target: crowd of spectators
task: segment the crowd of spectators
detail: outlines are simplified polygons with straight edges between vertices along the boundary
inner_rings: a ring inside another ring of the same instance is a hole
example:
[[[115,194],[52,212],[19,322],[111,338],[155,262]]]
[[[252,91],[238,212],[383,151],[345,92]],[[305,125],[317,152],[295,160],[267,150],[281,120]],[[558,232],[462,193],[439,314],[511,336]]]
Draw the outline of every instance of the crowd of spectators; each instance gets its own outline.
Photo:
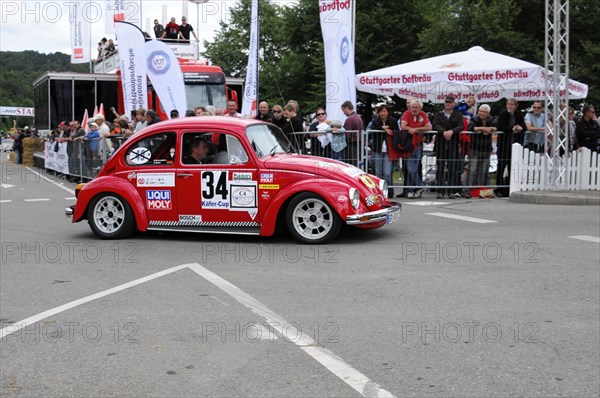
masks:
[[[104,37],[98,42],[97,55],[96,62],[99,62],[113,54],[117,52],[117,48],[113,40]]]
[[[361,133],[366,129],[368,161],[368,171],[387,181],[389,186],[398,186],[399,178],[393,179],[394,172],[401,170],[404,189],[397,197],[419,198],[425,190],[422,165],[424,144],[435,157],[435,184],[438,198],[470,197],[470,188],[489,185],[490,156],[494,151],[498,160],[495,178],[496,196],[508,196],[511,166],[510,161],[512,143],[518,143],[536,153],[542,153],[544,149],[544,128],[545,118],[543,101],[535,101],[527,112],[518,111],[518,102],[513,98],[506,100],[506,108],[494,117],[488,104],[456,103],[454,96],[446,96],[443,109],[429,114],[423,111],[423,103],[410,97],[407,101],[407,110],[395,116],[387,104],[378,106],[372,119],[366,126],[350,101],[343,102],[341,109],[346,116],[345,122],[329,119],[324,106],[314,110],[312,123],[308,123],[301,117],[298,102],[292,100],[283,106],[276,104],[271,107],[267,101],[260,101],[255,119],[275,124],[281,129],[299,153],[322,156],[357,164]],[[67,142],[71,174],[69,178],[73,180],[99,166],[109,157],[123,141],[146,127],[162,121],[154,110],[139,109],[128,116],[119,114],[111,107],[111,123],[100,113],[88,121],[88,126],[80,126],[78,121],[63,122],[47,137],[52,142]],[[584,147],[600,152],[600,127],[593,105],[585,105],[582,110],[582,117],[576,121],[574,109],[568,108],[567,127],[570,151]],[[198,106],[185,112],[185,117],[219,116],[241,118],[236,101],[230,100],[226,109],[209,106]],[[27,128],[13,140],[17,161],[22,160],[21,142],[24,137],[37,133]],[[171,119],[181,117],[176,109],[170,112]],[[81,169],[81,158],[86,158],[86,170]],[[399,143],[404,139],[409,144],[403,149]],[[389,188],[390,198],[395,194],[394,189]]]
[[[190,38],[193,34],[194,39],[198,41],[198,39],[192,25],[187,23],[187,18],[183,15],[181,19],[181,24],[178,24],[175,17],[171,17],[169,22],[164,26],[160,23],[158,19],[154,19],[154,34],[156,39],[173,42],[190,43]]]

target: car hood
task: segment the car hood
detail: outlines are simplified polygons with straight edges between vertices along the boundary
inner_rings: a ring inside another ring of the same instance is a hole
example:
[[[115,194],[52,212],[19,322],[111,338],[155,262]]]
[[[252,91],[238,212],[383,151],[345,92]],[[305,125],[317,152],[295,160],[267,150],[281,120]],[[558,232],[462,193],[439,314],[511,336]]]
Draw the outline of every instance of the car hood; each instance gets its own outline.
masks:
[[[370,176],[362,170],[349,164],[331,159],[313,156],[286,154],[272,156],[264,160],[264,167],[268,170],[289,172],[297,174],[300,179],[303,176],[317,177],[327,179],[332,179],[345,182],[348,184],[357,188],[365,193],[379,193],[378,185],[380,180],[374,176]]]

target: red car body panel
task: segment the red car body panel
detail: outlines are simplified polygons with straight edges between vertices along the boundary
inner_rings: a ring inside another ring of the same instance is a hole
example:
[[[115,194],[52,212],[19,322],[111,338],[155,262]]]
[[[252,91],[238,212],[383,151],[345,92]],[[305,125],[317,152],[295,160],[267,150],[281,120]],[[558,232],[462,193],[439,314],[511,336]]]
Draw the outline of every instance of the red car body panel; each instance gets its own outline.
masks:
[[[274,233],[279,215],[291,198],[300,193],[312,192],[323,198],[343,221],[361,214],[379,212],[393,207],[382,193],[379,178],[367,174],[353,166],[326,158],[281,153],[259,157],[245,132],[249,126],[267,124],[254,120],[218,117],[176,119],[155,124],[134,135],[122,144],[104,166],[97,177],[79,191],[76,204],[72,212],[72,221],[77,222],[86,219],[88,206],[98,194],[113,193],[122,197],[133,210],[138,231],[145,231],[151,227],[180,225],[186,217],[197,218],[200,224],[213,226],[231,225],[257,227],[261,236],[269,236]],[[247,156],[247,161],[239,164],[184,164],[182,160],[184,135],[189,135],[209,131],[215,141],[222,135],[239,140]],[[163,157],[168,153],[166,161],[132,164],[131,154],[136,149],[144,150],[142,140],[153,137],[164,137],[164,146],[154,150]],[[353,221],[359,228],[379,228],[387,223],[380,217],[372,221]],[[360,194],[360,203],[356,209],[351,206],[350,191],[352,187]],[[163,200],[150,200],[152,196],[163,196]]]

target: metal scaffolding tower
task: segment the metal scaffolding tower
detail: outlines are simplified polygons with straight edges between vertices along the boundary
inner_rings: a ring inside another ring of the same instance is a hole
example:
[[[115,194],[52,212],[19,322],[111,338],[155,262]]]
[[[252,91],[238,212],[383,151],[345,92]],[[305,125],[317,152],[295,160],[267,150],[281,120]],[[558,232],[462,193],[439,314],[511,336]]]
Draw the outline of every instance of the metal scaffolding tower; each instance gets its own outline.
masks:
[[[545,0],[545,90],[546,94],[545,111],[545,131],[546,135],[545,146],[546,168],[545,181],[546,189],[553,190],[565,189],[567,183],[569,148],[568,110],[569,52],[569,0]]]

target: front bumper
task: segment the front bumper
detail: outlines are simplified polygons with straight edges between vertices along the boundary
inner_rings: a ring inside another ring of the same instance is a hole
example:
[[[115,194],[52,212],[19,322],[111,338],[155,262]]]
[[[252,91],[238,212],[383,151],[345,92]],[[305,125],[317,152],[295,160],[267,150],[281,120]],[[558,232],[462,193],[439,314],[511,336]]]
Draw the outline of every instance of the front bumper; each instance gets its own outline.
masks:
[[[346,223],[349,225],[356,225],[373,223],[377,222],[384,221],[388,224],[398,221],[400,219],[401,209],[401,204],[397,203],[385,208],[380,210],[359,214],[350,215],[346,217]]]

